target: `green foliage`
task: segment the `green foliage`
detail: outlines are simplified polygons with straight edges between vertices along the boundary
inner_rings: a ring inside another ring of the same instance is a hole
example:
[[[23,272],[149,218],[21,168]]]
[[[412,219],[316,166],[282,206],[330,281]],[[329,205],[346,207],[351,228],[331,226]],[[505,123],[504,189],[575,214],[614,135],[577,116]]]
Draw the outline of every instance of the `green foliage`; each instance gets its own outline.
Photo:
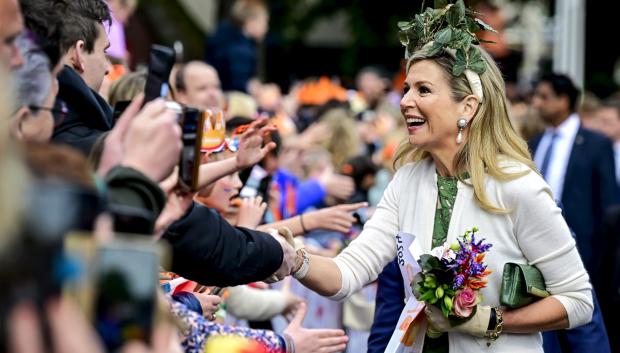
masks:
[[[398,23],[400,43],[406,48],[406,58],[416,51],[421,49],[430,42],[434,43],[426,49],[431,57],[438,55],[447,49],[456,50],[455,64],[452,70],[453,76],[461,76],[467,68],[481,75],[487,69],[481,54],[480,49],[477,45],[482,41],[477,38],[475,33],[481,30],[497,32],[483,21],[475,17],[476,13],[466,8],[463,0],[457,0],[453,3],[447,5],[447,1],[435,0],[435,9],[428,7],[425,11],[415,15],[411,21],[402,21]]]

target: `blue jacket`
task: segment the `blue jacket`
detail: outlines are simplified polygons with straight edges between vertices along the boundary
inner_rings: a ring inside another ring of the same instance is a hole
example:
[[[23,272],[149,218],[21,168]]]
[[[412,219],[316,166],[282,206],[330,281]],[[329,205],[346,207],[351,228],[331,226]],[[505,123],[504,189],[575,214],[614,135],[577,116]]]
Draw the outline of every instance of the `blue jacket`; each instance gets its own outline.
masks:
[[[605,212],[617,201],[618,189],[615,177],[614,160],[614,154],[611,141],[598,133],[580,127],[576,136],[569,160],[565,176],[563,191],[560,200],[564,207],[565,218],[570,228],[575,232],[578,250],[590,275],[595,279],[599,269],[602,251],[605,247],[602,229]],[[530,149],[534,155],[542,136],[541,134],[530,141]]]

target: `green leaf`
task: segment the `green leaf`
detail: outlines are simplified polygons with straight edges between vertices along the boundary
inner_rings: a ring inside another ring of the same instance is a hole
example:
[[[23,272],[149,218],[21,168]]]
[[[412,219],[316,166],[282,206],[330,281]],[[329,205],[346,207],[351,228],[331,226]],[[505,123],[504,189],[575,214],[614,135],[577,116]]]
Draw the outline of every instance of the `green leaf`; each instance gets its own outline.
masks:
[[[452,38],[452,30],[450,27],[446,27],[438,32],[435,37],[435,42],[444,45],[448,43],[449,43]]]
[[[407,33],[408,32],[401,32],[403,31],[399,32],[399,40],[401,44],[401,45],[406,46],[409,44],[409,37]]]
[[[460,65],[466,67],[467,63],[467,57],[464,50],[460,49],[456,51],[455,59],[455,63],[456,65]]]
[[[457,0],[450,8],[446,15],[447,20],[450,25],[454,27],[458,26],[459,23],[464,19],[465,15],[465,6],[463,2],[463,0]]]
[[[468,68],[477,73],[480,74],[484,73],[486,70],[486,65],[484,61],[485,60],[480,59],[469,64],[468,67]]]
[[[434,270],[435,269],[439,268],[440,264],[438,259],[435,257],[429,254],[424,254],[420,256],[419,264],[424,272],[430,272]]]
[[[434,8],[437,9],[444,8],[448,5],[447,0],[435,0],[434,3]]]
[[[480,60],[482,60],[480,49],[476,47],[471,47],[467,53],[468,53],[468,62],[471,63]],[[470,238],[471,240],[471,237],[468,233],[464,238],[469,241]]]
[[[453,67],[452,73],[453,75],[458,77],[458,76],[462,75],[466,68],[466,66],[465,65],[455,64]]]
[[[406,31],[412,28],[414,24],[413,22],[407,21],[399,21],[397,24],[399,29],[405,31]]]
[[[434,42],[430,49],[429,49],[427,54],[430,56],[434,56],[439,54],[443,49],[443,45],[441,43],[435,42]]]
[[[466,17],[465,21],[468,31],[472,33],[476,33],[477,31],[481,29],[481,26],[473,19],[469,17]]]
[[[478,18],[473,19],[485,30],[495,32],[493,33],[497,33],[497,31],[492,27],[480,19]]]

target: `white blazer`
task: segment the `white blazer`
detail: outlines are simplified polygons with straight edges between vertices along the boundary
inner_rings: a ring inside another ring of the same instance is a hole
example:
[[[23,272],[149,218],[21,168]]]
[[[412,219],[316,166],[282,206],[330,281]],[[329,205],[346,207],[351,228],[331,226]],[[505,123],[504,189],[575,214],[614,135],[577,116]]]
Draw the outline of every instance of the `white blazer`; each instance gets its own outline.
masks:
[[[506,262],[512,262],[536,265],[544,277],[548,291],[563,304],[567,312],[571,328],[585,324],[591,320],[593,305],[589,278],[577,250],[569,229],[552,197],[549,187],[540,176],[521,163],[507,162],[502,164],[508,172],[529,171],[526,175],[510,181],[504,182],[488,177],[486,183],[487,197],[496,205],[513,211],[504,215],[491,214],[480,208],[474,198],[473,187],[460,182],[447,237],[448,242],[454,241],[457,237],[475,226],[479,228],[477,235],[493,245],[484,261],[493,273],[488,277],[489,281],[487,287],[481,290],[484,297],[483,305],[498,306],[503,267]],[[437,198],[436,168],[433,160],[428,159],[405,165],[399,169],[384,194],[373,216],[366,224],[362,234],[334,259],[342,274],[342,288],[332,299],[338,300],[350,295],[367,283],[374,280],[383,269],[396,255],[396,244],[394,235],[398,232],[410,233],[418,237],[419,253],[430,253]],[[504,334],[488,348],[485,339],[459,333],[449,333],[450,353],[491,352],[502,352],[543,353],[541,333],[525,334]]]

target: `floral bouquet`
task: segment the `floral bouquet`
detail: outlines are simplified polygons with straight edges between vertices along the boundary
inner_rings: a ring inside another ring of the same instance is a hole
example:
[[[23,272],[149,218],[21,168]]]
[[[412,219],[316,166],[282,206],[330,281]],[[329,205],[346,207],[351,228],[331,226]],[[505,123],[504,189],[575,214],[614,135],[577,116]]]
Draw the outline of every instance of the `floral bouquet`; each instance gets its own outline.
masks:
[[[476,239],[476,234],[479,230],[475,227],[466,231],[464,235],[451,245],[445,244],[432,250],[430,254],[421,255],[418,261],[421,270],[412,284],[413,290],[418,300],[423,301],[428,305],[436,306],[450,322],[454,326],[464,323],[476,313],[477,304],[483,300],[479,290],[487,285],[486,278],[491,272],[483,262],[486,254],[492,245]]]

